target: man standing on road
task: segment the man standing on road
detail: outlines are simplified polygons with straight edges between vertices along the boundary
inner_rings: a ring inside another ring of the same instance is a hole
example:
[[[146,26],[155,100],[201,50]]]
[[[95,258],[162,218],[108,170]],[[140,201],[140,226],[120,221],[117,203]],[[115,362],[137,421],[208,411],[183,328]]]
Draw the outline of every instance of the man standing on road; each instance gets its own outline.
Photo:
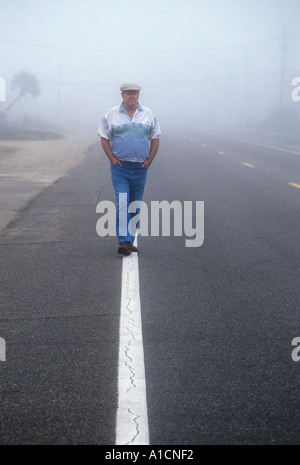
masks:
[[[111,175],[117,201],[117,234],[119,246],[118,254],[129,255],[138,249],[133,245],[134,239],[133,231],[129,231],[128,225],[131,219],[135,214],[127,212],[129,204],[135,201],[142,201],[148,169],[156,154],[159,146],[160,126],[154,114],[150,109],[139,104],[139,93],[141,89],[137,84],[123,84],[120,89],[123,100],[121,104],[112,108],[105,116],[101,122],[98,131],[103,149],[111,164]],[[126,224],[122,223],[123,218],[127,218]]]

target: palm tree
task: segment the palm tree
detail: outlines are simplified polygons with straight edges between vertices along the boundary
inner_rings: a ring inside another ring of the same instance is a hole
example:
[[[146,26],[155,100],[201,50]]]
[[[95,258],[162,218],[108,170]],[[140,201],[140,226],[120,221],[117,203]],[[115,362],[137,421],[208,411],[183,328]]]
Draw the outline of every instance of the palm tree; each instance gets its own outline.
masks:
[[[3,114],[6,114],[11,107],[22,97],[28,93],[32,95],[33,98],[37,97],[40,93],[39,83],[36,77],[29,73],[25,72],[21,72],[15,76],[12,81],[12,89],[19,88],[19,94],[8,107],[4,110]]]

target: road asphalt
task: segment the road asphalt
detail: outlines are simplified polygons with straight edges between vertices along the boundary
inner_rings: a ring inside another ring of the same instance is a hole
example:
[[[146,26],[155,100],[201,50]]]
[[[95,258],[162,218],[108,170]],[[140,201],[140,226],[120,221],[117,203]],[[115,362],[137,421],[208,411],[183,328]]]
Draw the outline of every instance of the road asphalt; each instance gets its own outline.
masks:
[[[299,394],[300,364],[292,360],[292,340],[300,335],[299,312],[299,253],[300,155],[202,134],[192,137],[164,134],[158,155],[149,170],[144,200],[150,206],[153,200],[181,201],[204,202],[204,243],[199,247],[185,247],[186,237],[153,237],[139,236],[139,269],[150,441],[154,445],[250,444],[300,444]],[[103,200],[114,200],[108,163],[98,144],[91,148],[82,162],[30,200],[0,234],[1,264],[0,336],[6,341],[6,362],[0,362],[0,387],[1,401],[0,444],[114,444],[117,401],[118,353],[122,258],[117,255],[116,237],[99,237],[96,232],[96,205]]]

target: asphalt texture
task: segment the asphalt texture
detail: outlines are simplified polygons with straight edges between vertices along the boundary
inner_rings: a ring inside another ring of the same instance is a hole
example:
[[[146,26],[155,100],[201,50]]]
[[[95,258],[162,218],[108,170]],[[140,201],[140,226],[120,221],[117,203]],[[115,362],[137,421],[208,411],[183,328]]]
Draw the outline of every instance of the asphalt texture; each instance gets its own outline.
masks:
[[[184,137],[167,133],[162,139],[159,153],[149,170],[144,199],[149,206],[152,200],[204,201],[204,244],[197,248],[185,248],[185,237],[139,237],[139,268],[150,440],[153,445],[251,444],[300,444],[299,392],[300,364],[292,359],[292,340],[300,335],[299,310],[299,225],[300,189],[288,183],[300,184],[300,155],[206,135]],[[96,233],[96,204],[102,200],[114,200],[107,160],[98,145],[92,148],[82,163],[37,196],[23,209],[0,235],[1,320],[0,335],[6,342],[6,362],[0,362],[0,389],[1,401],[0,444],[114,444],[117,401],[117,368],[122,259],[117,254],[116,237],[100,238]]]
[[[120,284],[121,262],[116,255],[116,238],[100,239],[96,232],[96,204],[100,201],[103,189],[107,188],[108,195],[114,195],[107,180],[107,163],[97,150],[95,154],[89,154],[83,163],[53,184],[30,202],[1,234],[1,336],[6,340],[6,362],[1,362],[0,370],[1,420],[0,440],[2,444],[113,444],[115,440],[115,426],[114,421],[117,404],[117,366],[120,299]]]

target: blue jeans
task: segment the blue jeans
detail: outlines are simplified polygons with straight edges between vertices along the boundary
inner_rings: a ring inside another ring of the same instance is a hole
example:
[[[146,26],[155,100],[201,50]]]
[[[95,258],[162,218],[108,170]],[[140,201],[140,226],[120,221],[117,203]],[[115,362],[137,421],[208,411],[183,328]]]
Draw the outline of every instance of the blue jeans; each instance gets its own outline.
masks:
[[[111,165],[111,176],[116,196],[117,201],[116,228],[118,240],[119,243],[127,241],[134,242],[134,236],[130,234],[128,227],[129,221],[137,214],[139,210],[134,213],[128,213],[128,205],[134,201],[142,201],[148,168],[147,167],[141,168],[141,163],[137,162],[133,162],[121,161],[122,165],[121,167],[118,163]],[[125,198],[127,202],[123,202]]]

